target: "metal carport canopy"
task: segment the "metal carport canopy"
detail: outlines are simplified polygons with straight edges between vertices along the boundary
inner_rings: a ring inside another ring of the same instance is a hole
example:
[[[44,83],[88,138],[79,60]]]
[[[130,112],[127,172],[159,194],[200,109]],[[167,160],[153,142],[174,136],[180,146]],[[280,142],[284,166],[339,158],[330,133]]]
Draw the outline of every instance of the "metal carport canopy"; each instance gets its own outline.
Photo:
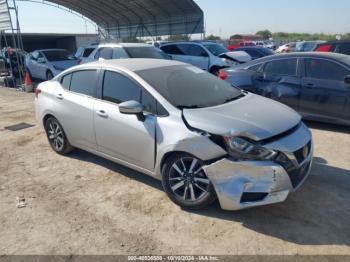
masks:
[[[186,34],[203,33],[204,29],[204,17],[203,12],[197,4],[192,0],[50,0],[50,2],[63,6],[83,15],[93,21],[101,28],[110,35],[120,38],[126,37],[170,35],[179,34]]]

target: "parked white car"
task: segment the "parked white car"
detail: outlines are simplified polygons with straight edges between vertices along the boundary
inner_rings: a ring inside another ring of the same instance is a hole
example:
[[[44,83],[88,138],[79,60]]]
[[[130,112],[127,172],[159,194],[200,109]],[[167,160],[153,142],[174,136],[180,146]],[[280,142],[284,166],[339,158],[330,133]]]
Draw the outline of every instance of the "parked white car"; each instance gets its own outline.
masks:
[[[172,57],[172,59],[190,64],[216,75],[221,69],[241,64],[252,60],[252,57],[247,53],[243,51],[235,51],[231,52],[221,45],[214,42],[196,41],[191,42],[177,42],[165,44],[159,48]]]
[[[91,53],[88,58],[82,60],[80,64],[96,61],[99,61],[115,59],[138,58],[161,59],[170,59],[169,56],[159,49],[155,47],[148,44],[140,43],[106,43],[104,44],[99,44]]]
[[[308,176],[311,168],[313,153],[313,147],[311,133],[301,120],[301,116],[286,106],[272,100],[250,93],[245,92],[210,74],[191,65],[175,61],[148,59],[119,59],[85,64],[65,71],[53,80],[40,84],[36,90],[35,106],[37,119],[44,126],[48,140],[53,150],[60,154],[65,154],[77,147],[154,177],[162,181],[163,188],[172,201],[184,208],[198,209],[210,205],[217,197],[222,208],[228,210],[234,210],[282,202],[304,182]]]
[[[75,56],[68,51],[63,49],[46,49],[44,50],[38,50],[31,53],[26,57],[26,70],[32,78],[42,80],[49,80],[63,71],[73,66],[77,65],[78,62]]]

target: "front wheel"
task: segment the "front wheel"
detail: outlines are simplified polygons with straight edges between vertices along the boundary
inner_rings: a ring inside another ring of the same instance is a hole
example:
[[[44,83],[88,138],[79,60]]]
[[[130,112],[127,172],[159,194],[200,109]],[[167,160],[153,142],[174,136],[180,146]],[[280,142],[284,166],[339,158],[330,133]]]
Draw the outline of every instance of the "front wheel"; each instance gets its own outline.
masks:
[[[48,71],[46,75],[46,80],[48,81],[53,79],[54,77],[53,73],[50,71]]]
[[[185,154],[176,154],[168,159],[164,165],[162,171],[162,185],[169,198],[175,203],[183,208],[192,209],[201,209],[211,204],[216,199],[216,195],[213,186],[203,170],[203,162],[192,156]]]

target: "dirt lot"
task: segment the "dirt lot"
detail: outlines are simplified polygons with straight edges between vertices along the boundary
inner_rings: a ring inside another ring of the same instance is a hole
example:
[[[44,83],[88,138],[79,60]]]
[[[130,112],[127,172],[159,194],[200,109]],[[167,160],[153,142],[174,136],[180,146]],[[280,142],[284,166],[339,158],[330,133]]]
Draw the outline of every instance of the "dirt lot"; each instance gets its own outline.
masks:
[[[220,210],[218,204],[199,212],[185,212],[170,202],[161,188],[161,182],[85,152],[78,150],[65,157],[57,155],[50,149],[43,131],[34,119],[33,102],[34,95],[0,88],[0,254],[179,254],[350,254],[350,129],[310,123],[315,141],[315,162],[310,178],[298,192],[290,197],[285,203],[237,212],[227,212]],[[5,126],[16,124],[22,122],[26,122],[37,126],[16,132],[5,130]],[[16,208],[16,196],[24,195],[28,205],[22,209]]]

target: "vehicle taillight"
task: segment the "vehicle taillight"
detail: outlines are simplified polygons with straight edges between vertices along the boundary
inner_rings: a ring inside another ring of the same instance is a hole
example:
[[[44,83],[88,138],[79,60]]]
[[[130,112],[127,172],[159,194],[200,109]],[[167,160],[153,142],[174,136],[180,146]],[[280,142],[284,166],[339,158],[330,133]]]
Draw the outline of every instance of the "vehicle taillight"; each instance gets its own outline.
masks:
[[[222,69],[220,70],[219,71],[218,77],[222,80],[226,80],[228,78],[228,74],[225,72],[226,71]]]
[[[36,88],[35,91],[35,97],[38,98],[38,97],[41,92],[42,91],[38,88]]]

